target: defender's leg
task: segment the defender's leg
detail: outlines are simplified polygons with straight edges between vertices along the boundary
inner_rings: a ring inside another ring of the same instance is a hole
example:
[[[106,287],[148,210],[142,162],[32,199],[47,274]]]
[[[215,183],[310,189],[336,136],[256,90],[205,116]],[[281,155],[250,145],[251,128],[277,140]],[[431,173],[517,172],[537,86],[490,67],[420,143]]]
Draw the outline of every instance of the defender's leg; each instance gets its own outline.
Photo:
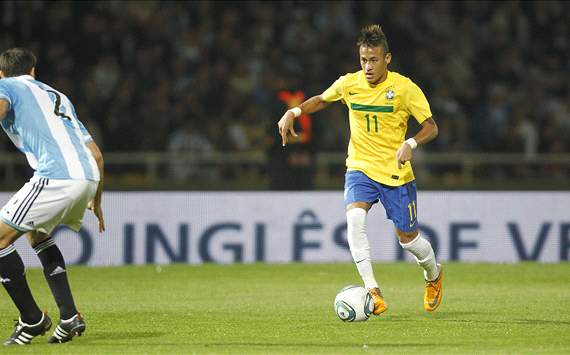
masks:
[[[25,268],[23,262],[13,244],[24,232],[15,229],[2,221],[0,221],[0,275],[2,284],[20,312],[20,316],[13,333],[4,343],[4,345],[20,345],[29,344],[34,337],[44,334],[51,326],[51,321],[47,314],[42,313],[35,301],[29,288],[25,275]]]
[[[85,330],[86,326],[85,322],[77,310],[74,301],[67,276],[66,266],[63,256],[60,251],[55,242],[50,235],[36,231],[27,234],[29,242],[36,252],[42,264],[45,277],[60,311],[60,321],[48,342],[53,343],[61,343],[69,341],[76,335],[81,335]]]

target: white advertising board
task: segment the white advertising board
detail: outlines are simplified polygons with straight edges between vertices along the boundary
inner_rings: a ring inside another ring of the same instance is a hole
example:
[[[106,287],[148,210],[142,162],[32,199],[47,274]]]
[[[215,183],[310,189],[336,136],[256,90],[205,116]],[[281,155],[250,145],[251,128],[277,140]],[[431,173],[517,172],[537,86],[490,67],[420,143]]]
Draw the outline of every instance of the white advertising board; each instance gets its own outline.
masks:
[[[292,262],[349,262],[351,258],[346,241],[346,227],[342,191],[323,192],[105,192],[103,206],[107,229],[102,235],[97,232],[97,222],[91,212],[87,211],[81,233],[76,233],[64,228],[57,230],[53,235],[69,263],[99,266],[177,262],[195,264],[210,262],[220,263],[253,262],[285,263]],[[546,262],[568,261],[570,251],[570,192],[440,192],[418,192],[418,219],[421,232],[431,240],[439,259],[472,262],[517,262],[527,260]],[[374,261],[412,260],[397,243],[391,221],[387,220],[382,205],[378,203],[371,211],[368,218],[368,232]],[[27,265],[38,266],[39,262],[23,237],[15,244]],[[0,202],[5,203],[11,197],[10,193],[0,193]]]

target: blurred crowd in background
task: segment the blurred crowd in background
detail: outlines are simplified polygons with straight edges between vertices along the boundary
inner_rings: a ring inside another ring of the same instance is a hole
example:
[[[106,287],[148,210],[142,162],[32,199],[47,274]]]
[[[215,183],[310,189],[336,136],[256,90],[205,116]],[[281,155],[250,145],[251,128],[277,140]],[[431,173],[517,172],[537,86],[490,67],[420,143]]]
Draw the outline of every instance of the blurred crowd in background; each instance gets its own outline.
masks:
[[[76,105],[78,113],[105,151],[180,151],[204,154],[211,152],[268,152],[275,146],[276,122],[291,102],[283,99],[283,92],[292,100],[319,94],[341,75],[359,70],[358,52],[355,44],[359,29],[365,24],[380,23],[387,36],[393,57],[390,68],[411,78],[425,91],[441,133],[425,150],[444,152],[523,152],[527,154],[567,152],[570,147],[569,48],[568,2],[424,1],[263,2],[259,1],[238,2],[186,1],[182,2],[132,1],[69,2],[5,1],[0,4],[0,49],[23,45],[33,50],[38,58],[37,77],[66,93]],[[313,116],[309,139],[312,152],[345,152],[349,136],[346,109],[338,104]]]

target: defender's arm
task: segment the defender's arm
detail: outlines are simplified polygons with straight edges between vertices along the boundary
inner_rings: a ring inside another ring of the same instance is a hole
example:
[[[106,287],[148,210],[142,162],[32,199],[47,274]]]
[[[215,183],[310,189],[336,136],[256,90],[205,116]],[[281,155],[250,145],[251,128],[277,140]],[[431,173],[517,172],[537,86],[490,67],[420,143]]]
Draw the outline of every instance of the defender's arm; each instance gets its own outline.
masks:
[[[0,99],[0,121],[3,120],[10,109],[10,104],[7,100],[3,99]]]
[[[101,207],[102,194],[104,183],[104,163],[103,156],[98,146],[94,141],[89,141],[87,145],[97,164],[100,174],[100,179],[95,197],[92,203],[89,207],[94,213],[98,219],[99,223],[99,231],[103,232],[105,229],[103,214]]]

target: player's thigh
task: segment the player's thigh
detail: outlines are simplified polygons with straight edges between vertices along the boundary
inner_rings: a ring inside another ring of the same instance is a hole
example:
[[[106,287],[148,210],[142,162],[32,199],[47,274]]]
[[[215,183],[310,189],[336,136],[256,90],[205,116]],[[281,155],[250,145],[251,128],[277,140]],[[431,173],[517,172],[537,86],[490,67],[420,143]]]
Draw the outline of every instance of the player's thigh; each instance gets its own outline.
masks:
[[[29,228],[20,227],[18,222],[26,212],[30,205],[41,189],[41,182],[38,178],[33,178],[21,187],[22,188],[12,196],[9,200],[0,210],[0,248],[4,248],[10,245],[22,235],[30,230]]]
[[[75,231],[79,231],[82,223],[85,212],[89,203],[94,199],[98,186],[98,182],[92,181],[83,181],[81,184],[77,185],[73,192],[73,197],[68,208],[66,210],[64,216],[62,216],[61,224],[63,224]]]
[[[14,196],[0,212],[0,219],[15,229],[24,233],[34,231],[40,232],[46,234],[50,234],[54,228],[60,224],[69,211],[74,205],[74,201],[77,196],[82,194],[86,188],[88,181],[78,180],[59,180],[34,177]]]
[[[4,205],[0,211],[0,218],[2,222],[13,229],[23,233],[33,230],[33,226],[27,224],[30,220],[26,220],[26,216],[29,216],[30,212],[33,208],[38,203],[38,199],[46,187],[47,179],[33,177],[17,192],[12,196],[8,202]]]
[[[0,249],[4,249],[14,243],[24,232],[15,229],[2,221],[0,221]],[[0,254],[3,252],[0,250]]]
[[[344,197],[344,202],[347,210],[353,208],[361,208],[368,210],[372,205],[378,201],[380,194],[378,183],[377,183],[369,178],[363,173],[359,171],[349,171],[345,174]]]
[[[382,195],[381,200],[385,208],[388,218],[393,221],[394,224],[398,231],[398,235],[401,239],[403,237],[416,235],[418,226],[417,217],[417,198],[416,185],[414,181],[413,181],[401,186],[395,187],[384,186],[382,190]]]

